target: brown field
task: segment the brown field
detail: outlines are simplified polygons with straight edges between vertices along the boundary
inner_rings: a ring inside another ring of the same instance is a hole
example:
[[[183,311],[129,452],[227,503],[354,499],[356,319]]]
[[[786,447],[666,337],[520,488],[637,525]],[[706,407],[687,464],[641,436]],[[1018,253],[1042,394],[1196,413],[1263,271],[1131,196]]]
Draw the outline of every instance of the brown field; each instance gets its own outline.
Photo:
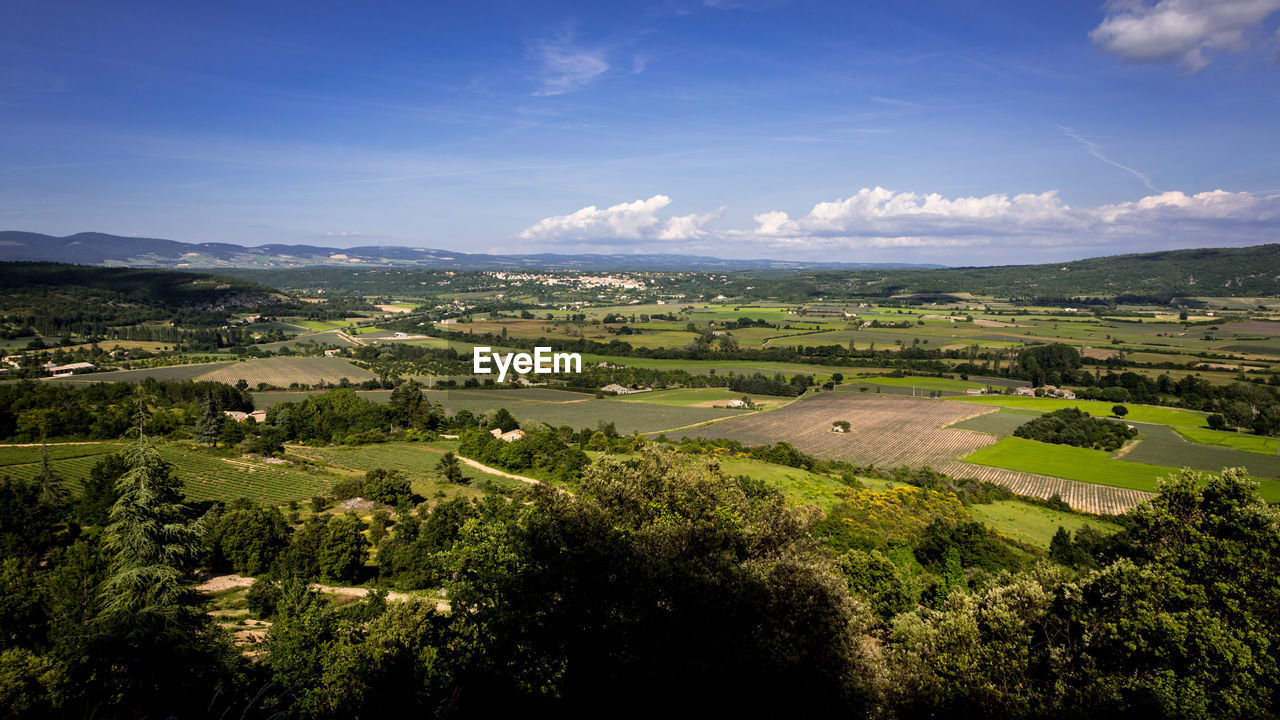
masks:
[[[750,445],[769,444],[783,439],[803,452],[827,459],[841,460],[858,465],[930,467],[956,477],[972,477],[996,483],[1020,494],[1044,498],[1058,494],[1074,508],[1095,513],[1117,514],[1147,499],[1147,493],[1027,473],[960,463],[959,459],[995,442],[999,437],[985,433],[949,428],[954,423],[992,411],[987,408],[955,408],[959,403],[877,394],[821,393],[767,413],[758,413],[669,434],[673,437],[711,437],[732,439]],[[848,434],[830,432],[833,421],[846,420],[852,425]]]
[[[276,357],[272,358],[251,359],[218,369],[198,379],[233,384],[242,378],[252,387],[264,382],[275,386],[286,387],[295,382],[304,385],[338,383],[344,376],[354,382],[374,379],[374,375],[342,358],[292,357]]]

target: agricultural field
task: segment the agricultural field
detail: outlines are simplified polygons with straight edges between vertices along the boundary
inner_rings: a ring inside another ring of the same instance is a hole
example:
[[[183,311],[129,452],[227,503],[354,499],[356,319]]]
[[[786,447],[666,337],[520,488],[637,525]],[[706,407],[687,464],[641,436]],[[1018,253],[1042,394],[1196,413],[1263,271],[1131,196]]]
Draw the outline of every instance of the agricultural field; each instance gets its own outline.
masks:
[[[186,497],[191,501],[214,500],[228,501],[244,497],[271,504],[279,504],[292,500],[303,500],[329,488],[336,479],[325,471],[285,462],[246,457],[228,457],[214,451],[192,448],[188,443],[159,443],[157,447],[162,458],[173,464],[185,484]],[[125,443],[104,442],[84,444],[49,446],[51,468],[77,492],[93,466],[107,454],[124,450]],[[0,447],[0,474],[18,478],[34,478],[41,470],[40,447]]]
[[[541,388],[516,390],[495,390],[467,389],[427,391],[427,396],[434,402],[442,403],[447,411],[453,413],[464,408],[476,414],[504,407],[522,422],[533,420],[552,426],[568,425],[575,428],[596,427],[600,423],[614,422],[618,432],[624,434],[637,432],[654,433],[751,413],[754,411],[723,408],[689,407],[632,402],[614,398],[598,399],[593,395]]]
[[[962,458],[968,463],[1039,474],[1148,492],[1155,491],[1156,480],[1176,473],[1179,468],[1125,461],[1114,461],[1109,453],[1090,449],[1041,442],[1013,437],[1008,437]]]
[[[163,367],[95,373],[45,380],[47,382],[70,383],[120,382],[140,382],[148,378],[164,381],[176,381],[206,379],[201,376],[235,365],[235,360],[226,362],[204,363],[185,365],[175,365]]]
[[[897,396],[841,392],[815,394],[780,409],[670,434],[674,437],[695,437],[730,438],[749,445],[768,444],[783,438],[802,451],[823,458],[842,460],[858,465],[931,467],[956,477],[971,477],[1000,484],[1019,494],[1047,498],[1057,494],[1076,509],[1099,514],[1118,513],[1146,499],[1144,491],[1093,484],[1068,477],[1053,476],[1032,471],[979,466],[959,460],[999,440],[995,435],[953,427],[998,410],[985,406]],[[832,422],[846,419],[852,426],[848,434],[830,432]]]
[[[276,405],[288,402],[299,402],[313,396],[319,395],[328,391],[320,390],[310,391],[265,391],[252,393],[255,409],[267,410]],[[355,390],[357,395],[367,400],[380,404],[387,404],[390,400],[391,390]]]
[[[468,485],[456,485],[438,478],[435,469],[440,459],[446,451],[456,451],[458,443],[454,441],[440,441],[433,443],[414,443],[398,442],[356,446],[328,446],[320,447],[288,446],[288,455],[329,466],[346,473],[362,473],[376,468],[399,469],[409,477],[413,490],[424,497],[456,496],[479,497],[488,485],[510,489],[523,489],[527,487],[524,482],[484,472],[464,463],[460,465],[463,475],[468,481]]]
[[[294,383],[305,385],[337,383],[345,377],[354,383],[376,378],[373,374],[341,358],[307,357],[274,357],[250,359],[221,368],[197,379],[234,384],[243,379],[252,387],[264,383],[275,386],[286,387]]]
[[[755,405],[756,409],[774,409],[794,399],[775,396],[738,393],[724,388],[688,388],[664,390],[618,396],[617,401],[624,402],[647,403],[683,407],[726,407],[728,401],[749,398]]]
[[[1183,437],[1192,442],[1202,444],[1228,448],[1241,451],[1265,455],[1276,455],[1280,448],[1280,438],[1227,431],[1210,430],[1201,428],[1180,427],[1175,430]]]
[[[1048,412],[1069,407],[1075,407],[1096,417],[1112,417],[1111,411],[1116,403],[1086,400],[1070,400],[1051,398],[1040,398],[1012,395],[988,395],[982,396],[949,398],[948,401],[1014,408],[1037,410]],[[1190,427],[1207,427],[1204,413],[1166,407],[1124,403],[1129,413],[1124,417],[1124,421]]]
[[[925,391],[933,390],[955,392],[963,392],[970,389],[979,390],[987,386],[987,383],[938,377],[909,376],[907,377],[889,377],[857,378],[853,379],[853,383],[909,388]]]

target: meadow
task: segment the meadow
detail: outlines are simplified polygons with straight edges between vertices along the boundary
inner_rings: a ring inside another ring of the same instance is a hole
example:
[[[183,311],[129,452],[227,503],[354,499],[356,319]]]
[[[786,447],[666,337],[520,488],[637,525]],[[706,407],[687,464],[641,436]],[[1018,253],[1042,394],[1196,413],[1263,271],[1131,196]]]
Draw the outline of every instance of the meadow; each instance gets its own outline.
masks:
[[[1038,410],[1047,412],[1069,407],[1077,408],[1096,417],[1113,417],[1111,410],[1117,403],[1086,400],[1072,400],[1011,395],[987,395],[948,398],[948,401],[970,403],[1011,408]],[[1129,412],[1124,417],[1125,421],[1191,427],[1207,427],[1204,414],[1192,411],[1166,407],[1124,403]]]
[[[1005,500],[986,504],[973,504],[968,509],[975,518],[991,527],[1001,534],[1023,543],[1027,543],[1046,550],[1058,528],[1062,527],[1073,533],[1086,526],[1108,535],[1120,530],[1118,525],[1077,514],[1064,512],[1015,500]]]
[[[1021,438],[1007,437],[964,457],[963,462],[1057,477],[1091,483],[1151,492],[1156,489],[1156,480],[1175,473],[1179,470],[1174,467],[1113,460],[1108,453],[1089,449],[1038,442]]]
[[[185,484],[186,497],[191,501],[218,500],[227,501],[245,497],[272,504],[281,504],[291,500],[304,500],[328,489],[337,478],[323,469],[250,457],[241,457],[202,448],[194,448],[188,443],[161,443],[156,446],[162,458],[173,464]],[[105,442],[99,443],[49,446],[50,467],[77,492],[93,467],[107,454],[124,450],[125,443]],[[23,479],[35,477],[41,472],[40,447],[0,447],[0,474]]]
[[[1280,448],[1280,438],[1227,431],[1222,431],[1199,428],[1180,427],[1175,430],[1189,441],[1202,444],[1229,448],[1241,451],[1265,455],[1276,455]]]

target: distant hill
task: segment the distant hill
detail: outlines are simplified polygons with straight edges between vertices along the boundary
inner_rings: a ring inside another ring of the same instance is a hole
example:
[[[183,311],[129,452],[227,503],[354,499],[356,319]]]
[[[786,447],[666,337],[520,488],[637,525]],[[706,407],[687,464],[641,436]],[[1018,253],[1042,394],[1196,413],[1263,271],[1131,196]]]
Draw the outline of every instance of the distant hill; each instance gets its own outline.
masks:
[[[770,260],[730,260],[711,257],[664,254],[549,254],[503,255],[473,254],[438,249],[397,246],[372,246],[341,249],[306,245],[268,245],[251,247],[222,243],[193,244],[163,239],[127,237],[98,233],[84,233],[63,237],[18,231],[0,231],[0,261],[40,261],[127,267],[198,269],[237,268],[283,269],[305,267],[398,267],[464,270],[502,270],[525,269],[604,271],[710,271],[889,268],[896,267],[942,267],[935,265],[817,262]]]
[[[148,336],[131,339],[150,339],[170,322],[179,320],[183,329],[225,325],[228,309],[277,307],[287,299],[271,288],[244,279],[170,270],[89,267],[83,266],[19,262],[0,265],[0,330],[14,337],[30,334],[31,327],[48,337],[70,332],[82,335],[103,334],[108,328],[146,323],[156,324]]]
[[[894,295],[956,293],[1016,298],[1125,297],[1163,301],[1181,297],[1260,296],[1280,296],[1280,243],[1240,248],[1191,249],[1111,256],[1054,264],[932,269],[803,273],[791,281],[810,284],[809,295]]]

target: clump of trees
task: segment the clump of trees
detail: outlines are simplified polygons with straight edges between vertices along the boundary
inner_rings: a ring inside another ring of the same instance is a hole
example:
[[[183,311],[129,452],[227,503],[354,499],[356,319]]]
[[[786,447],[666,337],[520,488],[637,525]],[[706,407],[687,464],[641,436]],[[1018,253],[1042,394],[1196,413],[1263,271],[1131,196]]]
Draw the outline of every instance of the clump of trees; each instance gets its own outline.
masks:
[[[1092,417],[1088,413],[1075,408],[1065,408],[1036,417],[1015,429],[1014,436],[1043,442],[1112,451],[1121,447],[1130,440],[1137,437],[1137,430],[1123,423]]]

